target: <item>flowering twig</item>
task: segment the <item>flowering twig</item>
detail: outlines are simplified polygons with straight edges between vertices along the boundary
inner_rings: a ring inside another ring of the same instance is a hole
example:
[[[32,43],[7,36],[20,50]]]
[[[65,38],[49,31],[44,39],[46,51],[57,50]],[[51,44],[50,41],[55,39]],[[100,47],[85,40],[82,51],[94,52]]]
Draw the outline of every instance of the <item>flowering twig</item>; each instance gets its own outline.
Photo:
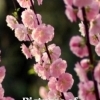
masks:
[[[46,52],[50,61],[51,64],[52,62],[52,61],[49,50],[48,49],[47,43],[45,43],[45,46]],[[32,5],[32,8],[36,16],[36,17],[38,24],[39,26],[40,24],[40,23],[37,16],[36,11],[33,4],[32,0],[30,0]],[[62,92],[61,94],[61,98],[65,100],[64,94]]]
[[[86,18],[86,14],[84,6],[82,9],[83,18],[83,22],[85,27],[86,37],[86,44],[88,49],[89,57],[91,65],[95,66],[94,65],[94,61],[93,58],[92,51],[90,43],[89,34],[88,22]],[[94,78],[94,67],[91,73],[92,73],[93,83],[94,81],[94,88],[95,86],[94,90],[96,97],[97,100],[100,100],[99,98],[99,94],[97,86],[97,83]]]
[[[50,61],[51,64],[52,62],[52,60],[47,46],[47,43],[45,43],[45,46],[46,52]],[[36,16],[36,17],[38,24],[39,26],[40,24],[40,23],[37,16],[36,11],[33,4],[32,0],[30,0],[32,5],[32,8]]]
[[[27,35],[27,36],[31,44],[33,45],[33,42],[28,34]],[[14,1],[14,0],[12,0],[14,6],[15,12],[17,9],[16,5]],[[21,23],[21,21],[19,17],[20,16],[17,16],[20,23]]]

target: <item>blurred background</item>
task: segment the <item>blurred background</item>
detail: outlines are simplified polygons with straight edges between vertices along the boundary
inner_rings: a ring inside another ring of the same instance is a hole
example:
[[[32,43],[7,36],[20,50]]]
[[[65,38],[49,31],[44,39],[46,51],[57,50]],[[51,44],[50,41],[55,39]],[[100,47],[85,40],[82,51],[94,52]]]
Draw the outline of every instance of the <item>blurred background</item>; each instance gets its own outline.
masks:
[[[35,63],[34,59],[31,60],[31,59],[26,60],[25,56],[22,53],[20,47],[22,42],[19,42],[15,36],[14,37],[14,32],[8,27],[7,27],[5,19],[6,19],[6,15],[11,15],[14,10],[13,2],[8,0],[0,0],[0,41],[1,57],[2,61],[0,64],[1,65],[5,65],[6,69],[6,75],[4,80],[3,83],[2,83],[5,90],[5,96],[10,96],[14,98],[16,99],[14,100],[22,100],[22,97],[33,97],[33,99],[39,98],[39,93],[38,93],[40,85],[41,86],[46,86],[47,83],[48,82],[43,80],[39,77],[37,75],[31,74],[28,73],[31,68],[32,68],[34,63]],[[43,5],[39,6],[37,4],[37,0],[35,0],[35,6],[36,12],[41,14],[42,16],[43,23],[50,24],[55,28],[55,36],[52,42],[50,43],[54,43],[57,45],[61,47],[62,53],[61,57],[67,61],[68,65],[68,67],[66,71],[72,74],[74,78],[74,84],[71,90],[69,91],[73,92],[74,95],[77,96],[77,85],[78,79],[73,69],[74,68],[74,64],[79,60],[76,56],[72,54],[69,48],[69,41],[72,35],[78,34],[78,24],[76,23],[71,23],[67,18],[65,15],[65,6],[63,2],[63,0],[43,0]],[[14,0],[18,8],[19,7],[18,3]]]

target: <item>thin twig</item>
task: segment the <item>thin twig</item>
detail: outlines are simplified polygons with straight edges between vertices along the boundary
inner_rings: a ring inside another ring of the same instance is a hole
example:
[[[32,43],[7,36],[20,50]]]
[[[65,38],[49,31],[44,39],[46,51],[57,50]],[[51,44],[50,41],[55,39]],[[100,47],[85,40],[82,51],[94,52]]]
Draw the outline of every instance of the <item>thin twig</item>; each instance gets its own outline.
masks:
[[[50,61],[51,64],[52,62],[52,61],[48,48],[47,44],[45,42],[45,48]]]

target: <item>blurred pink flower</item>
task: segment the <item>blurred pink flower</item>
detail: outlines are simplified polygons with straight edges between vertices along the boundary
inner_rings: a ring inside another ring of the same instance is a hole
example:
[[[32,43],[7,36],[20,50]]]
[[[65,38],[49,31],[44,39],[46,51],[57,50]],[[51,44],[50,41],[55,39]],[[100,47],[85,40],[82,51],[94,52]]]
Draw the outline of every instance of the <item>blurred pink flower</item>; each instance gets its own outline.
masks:
[[[61,92],[65,92],[72,88],[72,86],[74,82],[74,81],[71,74],[67,73],[64,73],[60,75],[56,84],[56,89]]]
[[[78,36],[73,36],[70,41],[69,46],[70,44],[70,50],[77,56],[81,58],[86,57],[84,56],[88,56],[88,50],[86,45],[82,37]]]
[[[89,33],[92,34],[96,34],[100,32],[100,14],[96,15],[96,17],[92,20],[91,20],[90,24]]]
[[[24,27],[27,27],[31,29],[33,29],[37,27],[38,23],[37,22],[36,15],[33,10],[29,9],[27,9],[23,11],[21,16],[23,24],[26,26]]]
[[[29,39],[28,35],[29,35],[27,30],[25,26],[23,24],[19,24],[17,28],[15,30],[15,37],[20,41],[29,41]]]
[[[98,62],[98,63],[94,70],[94,76],[96,81],[100,84],[100,62]]]
[[[0,85],[0,99],[3,100],[4,94],[4,90],[1,84]]]
[[[44,24],[39,25],[37,28],[36,28],[33,30],[32,35],[33,41],[34,39],[37,43],[42,44],[47,43],[53,39],[54,35],[54,29],[51,25],[47,25],[47,26]]]
[[[83,7],[87,6],[93,2],[93,0],[73,0],[73,4],[78,7]]]
[[[58,92],[50,91],[49,91],[47,96],[47,100],[59,100],[61,94],[59,93],[61,92],[56,91]]]
[[[69,5],[67,6],[66,7],[65,13],[68,19],[72,22],[76,21],[77,19],[76,13],[74,9],[73,10],[72,6]]]
[[[84,60],[83,58],[80,62],[80,64],[83,69],[83,70],[88,71],[88,70],[90,66],[90,60],[86,58]]]
[[[48,94],[46,87],[42,86],[39,88],[39,95],[44,99],[48,98],[47,97],[47,92]]]
[[[7,26],[11,28],[13,30],[17,28],[18,24],[18,23],[15,17],[11,16],[12,15],[7,15],[6,18]]]
[[[81,81],[78,85],[79,89],[78,95],[79,93],[79,98],[82,100],[96,100],[94,90],[94,85],[92,81],[88,81],[83,83]]]
[[[22,52],[26,57],[26,59],[31,58],[32,58],[32,56],[30,52],[29,48],[27,48],[25,44],[22,44],[21,46]]]
[[[44,65],[41,65],[38,63],[34,65],[34,69],[35,71],[38,75],[39,76],[44,80],[51,78],[50,77],[50,65],[45,63],[42,64]]]
[[[99,33],[95,34],[90,33],[89,36],[90,40],[90,44],[95,46],[100,42],[100,38]]]
[[[31,3],[30,0],[17,0],[17,1],[22,8],[30,8],[31,7]]]
[[[94,19],[99,13],[99,6],[97,2],[95,1],[93,1],[93,2],[89,4],[89,5],[85,7],[86,15],[87,20],[90,21]],[[79,20],[83,20],[82,9],[79,8],[78,11],[77,16],[81,19]]]
[[[74,69],[77,74],[77,75],[79,78],[81,82],[86,82],[88,79],[86,74],[87,74],[85,70],[84,71],[84,67],[83,69],[79,63],[77,63],[76,62],[75,67]]]
[[[0,69],[0,83],[2,83],[3,79],[4,79],[6,70],[4,66],[1,66]]]
[[[57,79],[55,77],[51,77],[49,80],[48,85],[49,90],[56,92],[57,91],[56,87]]]
[[[67,66],[67,62],[66,61],[61,59],[62,58],[60,58],[56,60],[51,64],[50,69],[51,76],[54,77],[58,78],[62,73],[65,73]]]
[[[63,0],[66,5],[68,5],[72,6],[73,2],[73,0]]]
[[[99,57],[100,55],[100,41],[95,47],[95,51]]]
[[[3,100],[16,100],[14,98],[8,97],[4,97]]]
[[[38,5],[42,5],[43,0],[36,0],[38,1]]]
[[[65,100],[74,100],[75,99],[74,95],[70,92],[64,92]]]
[[[59,58],[61,54],[61,50],[60,47],[55,45],[56,44],[52,44],[48,46],[48,48],[52,61],[53,61]],[[42,56],[43,61],[47,61],[45,62],[49,61],[49,60],[48,56],[46,52],[43,53],[43,58]]]
[[[93,2],[89,4],[86,8],[86,11],[87,19],[90,21],[96,17],[97,14],[98,16],[99,12],[99,4],[94,0],[93,1]]]

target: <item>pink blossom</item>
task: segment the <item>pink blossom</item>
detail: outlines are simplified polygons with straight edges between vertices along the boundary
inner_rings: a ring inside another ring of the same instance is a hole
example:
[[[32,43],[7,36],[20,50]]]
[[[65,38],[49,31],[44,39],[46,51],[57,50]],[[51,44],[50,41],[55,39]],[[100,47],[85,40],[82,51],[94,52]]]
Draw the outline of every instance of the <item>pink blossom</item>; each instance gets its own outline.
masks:
[[[83,7],[87,6],[93,2],[93,0],[73,0],[73,4],[78,7]]]
[[[90,92],[86,98],[86,100],[96,100],[95,94],[92,92]]]
[[[39,24],[42,24],[42,16],[40,14],[36,14],[37,18]]]
[[[53,39],[54,35],[54,29],[51,25],[47,25],[47,27],[45,24],[41,24],[43,25],[40,25],[36,28],[33,30],[32,35],[33,41],[34,39],[37,43],[42,44],[47,43]]]
[[[28,35],[29,35],[27,30],[24,26],[23,24],[19,24],[19,25],[15,30],[15,37],[20,41],[29,41],[29,39]]]
[[[35,46],[32,46],[32,49],[30,46],[30,51],[32,56],[35,57],[36,62],[40,62],[41,60],[41,51],[39,50],[40,49]]]
[[[99,7],[98,3],[94,0],[91,4],[90,3],[88,7],[87,5],[86,11],[87,19],[90,21],[96,17],[97,14],[98,16],[99,12]]]
[[[99,13],[99,6],[97,2],[95,1],[94,1],[88,5],[85,9],[86,13],[86,17],[88,21],[90,21],[94,19]],[[82,9],[79,8],[77,15],[80,19],[81,20],[83,20]]]
[[[41,64],[37,63],[35,65],[34,63],[33,69],[34,67],[34,71],[39,75],[37,76],[41,76],[41,74],[43,70],[43,68]]]
[[[43,65],[43,70],[44,76],[47,78],[45,79],[49,79],[51,77],[50,68],[50,64],[44,62]]]
[[[66,7],[65,13],[68,19],[72,22],[76,21],[76,17],[77,19],[76,14],[76,13],[74,9],[73,10],[72,6],[69,5],[67,6]]]
[[[51,77],[49,80],[48,85],[49,90],[56,92],[57,91],[56,86],[57,81],[55,77]]]
[[[42,86],[39,88],[39,95],[44,99],[48,98],[47,97],[47,91],[46,87]]]
[[[50,50],[51,58],[56,60],[57,59],[59,58],[61,54],[61,50],[60,47],[55,45],[56,44],[52,44],[48,46],[49,52]]]
[[[95,34],[90,33],[89,36],[90,40],[90,44],[95,46],[99,43],[100,39],[99,33]]]
[[[10,15],[7,15],[6,18],[7,26],[11,28],[12,30],[16,29],[17,25],[18,27],[18,23],[16,19],[16,18]]]
[[[43,0],[36,0],[38,1],[38,5],[42,5]]]
[[[79,63],[77,63],[76,62],[75,67],[74,69],[78,76],[81,82],[85,82],[89,79],[87,79],[86,70],[85,72],[84,67],[83,69]]]
[[[23,11],[21,16],[23,24],[26,26],[24,27],[27,27],[31,29],[37,28],[35,27],[38,25],[35,13],[34,14],[33,10],[29,9],[27,9]]]
[[[26,59],[31,58],[32,58],[29,48],[27,48],[25,44],[22,44],[21,46],[22,52],[26,57]]]
[[[66,5],[68,5],[72,6],[73,2],[73,0],[63,0]]]
[[[52,44],[48,46],[48,48],[52,61],[53,61],[59,58],[61,54],[61,50],[60,47],[55,45],[56,44]],[[49,59],[47,53],[45,53],[47,52],[43,53],[43,58],[42,56],[43,61],[49,61]]]
[[[70,92],[64,92],[64,94],[65,100],[74,100],[75,99],[74,95]]]
[[[4,79],[6,70],[4,66],[1,66],[0,69],[0,83],[2,83],[3,79]]]
[[[99,84],[100,82],[100,61],[95,68],[94,71],[94,75],[95,79]]]
[[[4,96],[4,90],[1,84],[0,85],[0,99],[2,100]]]
[[[31,7],[31,3],[30,0],[17,0],[17,1],[22,8],[30,8]]]
[[[98,0],[96,0],[99,5],[100,8],[100,1]]]
[[[74,82],[74,81],[71,74],[67,73],[64,73],[60,75],[56,84],[56,89],[61,92],[65,92],[69,90],[69,88],[70,90],[72,86]]]
[[[10,97],[4,97],[3,100],[16,100],[14,98]]]
[[[89,30],[90,34],[96,34],[100,32],[100,14],[98,14],[92,21],[91,19],[90,26]]]
[[[77,17],[82,21],[83,21],[83,18],[82,9],[79,8],[77,13]]]
[[[100,55],[100,41],[95,47],[95,51],[99,57]]]
[[[94,85],[92,81],[88,81],[84,83],[79,83],[78,85],[79,89],[79,93],[77,94],[79,94],[79,98],[82,100],[96,100],[94,92]],[[91,99],[91,97],[92,97],[92,98]]]
[[[34,65],[34,69],[35,71],[38,75],[39,76],[43,79],[45,80],[50,78],[50,65],[45,63],[42,64],[44,65],[41,65],[37,63],[37,64]]]
[[[42,54],[45,52],[45,48],[44,45],[42,45],[38,43],[35,41],[31,43],[34,45],[30,45],[29,48],[32,56],[35,57],[36,62],[41,62],[42,58]]]
[[[98,87],[99,97],[100,99],[100,83],[98,83],[97,85]]]
[[[51,64],[50,69],[50,71],[52,76],[57,78],[58,77],[63,73],[65,73],[67,66],[67,65],[66,61],[61,59],[62,58],[60,58],[56,60]]]
[[[70,41],[69,46],[70,44],[70,50],[77,56],[81,58],[86,57],[84,56],[88,56],[88,50],[86,45],[85,42],[84,42],[82,37],[78,36],[73,36]]]
[[[34,65],[34,69],[35,71],[38,75],[40,77],[44,80],[47,80],[45,79],[49,78],[50,74],[49,70],[49,66],[43,66],[37,63],[37,64]]]
[[[55,92],[53,91],[49,91],[47,96],[47,100],[59,100],[60,96],[61,95],[59,91]]]
[[[84,60],[83,58],[80,62],[81,67],[86,71],[89,69],[90,65],[90,60],[86,58]]]

